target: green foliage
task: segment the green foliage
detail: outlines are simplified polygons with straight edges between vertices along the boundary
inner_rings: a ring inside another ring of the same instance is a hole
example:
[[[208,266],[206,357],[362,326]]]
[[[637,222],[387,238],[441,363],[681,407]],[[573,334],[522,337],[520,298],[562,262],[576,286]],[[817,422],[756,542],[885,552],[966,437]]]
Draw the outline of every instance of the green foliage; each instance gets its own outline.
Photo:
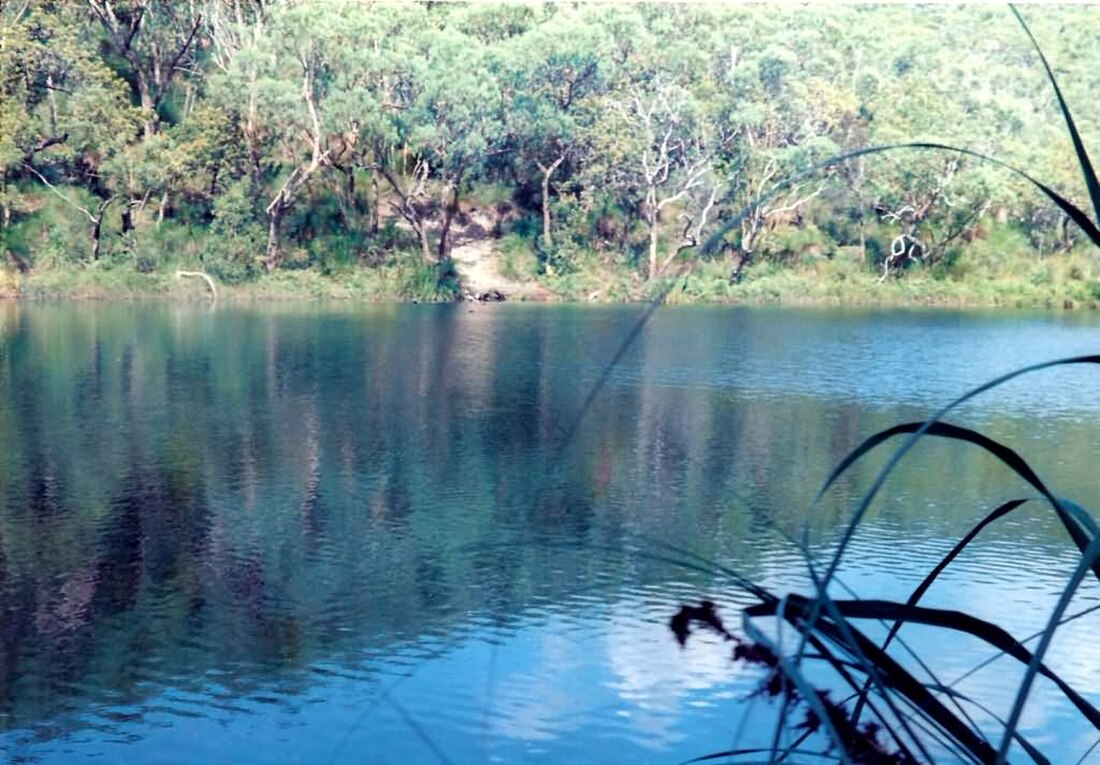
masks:
[[[254,280],[266,266],[339,276],[351,269],[387,269],[415,248],[425,263],[447,260],[444,232],[470,200],[492,218],[480,236],[514,234],[529,244],[501,241],[508,273],[550,281],[585,270],[642,298],[639,279],[695,264],[702,242],[743,211],[738,224],[722,234],[729,250],[709,257],[775,260],[788,269],[829,279],[834,270],[815,262],[858,247],[873,278],[900,234],[920,243],[924,268],[893,269],[902,279],[956,282],[986,275],[1052,291],[1076,289],[1080,281],[1026,266],[1033,253],[1065,259],[1084,238],[1054,196],[1036,194],[1026,181],[969,155],[926,152],[867,154],[789,188],[779,181],[840,151],[915,138],[947,142],[1022,165],[1073,201],[1081,199],[1078,147],[1058,130],[1065,115],[1028,64],[1032,53],[1002,13],[976,8],[783,8],[661,5],[530,8],[359,4],[342,2],[234,4],[218,0],[195,6],[114,4],[115,17],[97,0],[84,4],[3,4],[4,45],[0,47],[0,202],[5,210],[4,246],[39,269],[85,266],[93,253],[89,221],[105,203],[99,257],[142,268],[168,269],[181,257],[232,284]],[[1086,132],[1100,117],[1088,87],[1094,48],[1070,43],[1098,32],[1095,15],[1061,7],[1036,20],[1036,33],[1065,72],[1062,94]],[[177,226],[183,242],[203,240],[202,255],[151,252]],[[38,203],[48,183],[70,195],[69,220]],[[1018,229],[999,252],[992,240],[1009,222]],[[698,294],[736,299],[717,285]],[[906,28],[906,43],[899,47],[891,31]],[[131,36],[117,28],[139,18]],[[1023,269],[992,268],[997,258]]]
[[[525,237],[517,233],[512,233],[503,237],[500,241],[500,273],[507,278],[519,281],[531,281],[538,275],[541,266],[539,258],[535,251],[534,242],[530,237]]]
[[[669,625],[682,646],[696,623],[734,643],[733,660],[764,668],[767,674],[759,693],[784,700],[771,750],[719,752],[699,759],[767,754],[769,763],[808,753],[827,757],[836,749],[854,762],[930,763],[934,752],[950,751],[967,761],[1003,763],[1015,745],[1036,762],[1048,761],[1020,729],[1023,711],[1037,679],[1047,679],[1093,729],[1100,731],[1100,711],[1043,662],[1062,624],[1093,609],[1067,617],[1068,608],[1086,578],[1100,578],[1100,526],[1090,510],[1054,494],[1020,454],[980,433],[945,422],[945,417],[967,401],[1023,375],[1056,367],[1100,364],[1100,354],[1051,361],[1016,370],[968,391],[923,422],[902,424],[870,436],[834,468],[812,502],[815,507],[833,484],[866,455],[897,436],[905,436],[858,502],[840,538],[822,566],[804,549],[814,594],[778,596],[728,568],[722,572],[757,601],[742,611],[745,640],[728,630],[709,601],[681,608]],[[999,627],[958,610],[929,609],[918,604],[939,575],[988,527],[1033,500],[1029,497],[1001,502],[966,534],[905,600],[841,600],[834,596],[838,571],[858,528],[892,472],[923,437],[933,436],[981,448],[1025,482],[1064,528],[1074,549],[1073,572],[1043,630],[1023,640]],[[899,630],[908,625],[926,626],[949,634],[965,634],[983,641],[1025,669],[1009,713],[1005,718],[989,713],[993,702],[945,686],[921,657],[889,650]],[[1058,99],[1093,206],[1094,217],[1032,177],[1017,171],[1077,223],[1095,245],[1100,246],[1100,185],[1052,71],[1019,13],[1013,9],[1039,54]],[[1057,270],[1041,258],[1033,260],[1025,278],[1030,288],[1046,288],[1065,281],[1083,285],[1093,294],[1090,261],[1060,262]],[[918,209],[906,204],[910,217],[904,237],[913,239],[916,226],[947,184],[941,177],[939,190]],[[941,282],[960,254],[947,248],[932,265]],[[862,627],[869,621],[893,622],[884,640],[871,637]],[[817,732],[823,733],[828,747],[820,754],[802,747]],[[787,624],[795,639],[780,639],[774,625],[760,626],[762,618]],[[986,713],[978,725],[966,707]],[[829,697],[838,687],[848,696],[839,702]],[[832,677],[823,688],[820,673],[812,665]],[[919,148],[951,150],[941,144],[927,144]]]
[[[315,265],[323,275],[332,275],[338,273],[344,273],[353,268],[360,261],[358,237],[344,233],[333,233],[317,236],[309,240],[307,247],[309,263]]]
[[[35,211],[8,228],[5,238],[5,243],[24,258],[33,268],[54,269],[71,268],[88,260],[90,251],[89,230],[90,224],[87,219],[74,214],[70,205],[52,194],[27,194],[24,200],[28,208]],[[77,204],[93,206],[97,200],[82,187],[62,187],[58,191]]]
[[[414,257],[406,257],[404,263],[398,265],[396,291],[397,296],[404,300],[418,302],[451,302],[461,293],[451,261],[428,265],[421,263]]]
[[[207,270],[221,281],[230,284],[246,281],[256,276],[260,269],[260,258],[264,244],[264,232],[256,222],[249,183],[245,178],[229,185],[226,190],[215,199],[211,232],[206,251],[201,259]]]
[[[125,237],[118,250],[122,263],[143,273],[157,272],[171,274],[178,267],[189,269],[201,266],[210,259],[210,253],[223,241],[213,236],[205,226],[181,225],[144,225]]]

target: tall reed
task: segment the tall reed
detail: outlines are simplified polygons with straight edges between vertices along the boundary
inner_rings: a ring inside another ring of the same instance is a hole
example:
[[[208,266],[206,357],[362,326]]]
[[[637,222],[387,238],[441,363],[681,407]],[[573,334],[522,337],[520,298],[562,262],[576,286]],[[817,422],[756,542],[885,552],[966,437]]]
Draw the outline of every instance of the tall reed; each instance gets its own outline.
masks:
[[[699,627],[718,633],[733,644],[732,659],[764,667],[763,693],[781,699],[780,722],[770,748],[720,751],[697,761],[725,758],[737,762],[795,762],[827,755],[849,763],[930,763],[947,753],[969,763],[1004,763],[1014,743],[1035,763],[1050,762],[1019,730],[1022,712],[1038,679],[1051,683],[1085,720],[1100,732],[1100,711],[1043,661],[1066,616],[1070,601],[1089,575],[1100,579],[1100,527],[1092,513],[1073,501],[1056,496],[1021,455],[990,437],[945,420],[961,404],[1015,378],[1058,367],[1100,363],[1100,354],[1060,359],[1019,369],[968,391],[924,421],[901,424],[870,436],[832,471],[815,499],[815,505],[835,481],[868,453],[902,439],[857,504],[833,554],[823,567],[806,557],[814,592],[781,596],[737,578],[758,601],[742,611],[743,638],[728,630],[711,602],[682,607],[669,624],[681,644]],[[829,593],[852,539],[889,475],[920,440],[932,436],[986,451],[1030,485],[1066,531],[1076,555],[1076,565],[1041,633],[1034,635],[1032,649],[997,625],[959,611],[923,607],[920,603],[928,588],[985,529],[1017,511],[1028,499],[1016,499],[1000,504],[964,535],[905,601],[837,599]],[[974,722],[971,712],[979,702],[942,685],[917,657],[917,669],[898,655],[896,635],[905,625],[920,625],[977,638],[1025,667],[1007,718],[995,720],[993,731]],[[859,156],[906,149],[960,152],[999,165],[1029,181],[1053,202],[1100,248],[1100,183],[1050,65],[1020,13],[1013,6],[1012,11],[1037,52],[1055,94],[1081,169],[1092,208],[1092,216],[1026,171],[964,147],[925,142],[875,146],[836,156],[788,180],[788,184]],[[778,621],[793,629],[794,645],[780,643],[765,626]],[[880,645],[860,627],[870,621],[891,625]],[[842,703],[821,687],[822,666],[831,680],[829,689],[846,694]],[[738,221],[737,217],[712,236],[706,246],[712,249]],[[831,745],[825,751],[809,749],[814,734],[823,734]]]

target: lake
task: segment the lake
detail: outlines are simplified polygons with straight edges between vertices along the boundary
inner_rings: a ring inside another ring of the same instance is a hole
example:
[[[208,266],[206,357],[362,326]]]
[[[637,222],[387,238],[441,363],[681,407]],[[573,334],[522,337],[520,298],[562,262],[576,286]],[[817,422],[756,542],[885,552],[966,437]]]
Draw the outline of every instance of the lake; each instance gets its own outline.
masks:
[[[13,762],[484,763],[675,762],[731,747],[770,741],[776,704],[750,696],[762,676],[729,660],[728,646],[702,635],[680,650],[666,625],[680,604],[713,598],[734,627],[747,598],[722,576],[675,563],[689,555],[735,569],[780,593],[807,590],[805,558],[794,543],[806,528],[814,556],[825,556],[888,452],[876,452],[855,466],[811,512],[811,500],[832,466],[875,430],[927,416],[967,388],[1026,363],[1100,350],[1098,314],[661,308],[640,332],[589,407],[586,400],[642,308],[502,305],[350,306],[55,305],[0,302],[0,758]],[[1000,501],[1034,492],[978,449],[928,438],[886,483],[840,570],[840,580],[864,597],[904,598],[959,537]],[[1100,370],[1074,367],[1026,377],[967,404],[951,418],[1016,448],[1057,493],[1095,509],[1100,487]],[[929,592],[925,602],[995,620],[1020,639],[1040,629],[1076,561],[1068,538],[1047,507],[1031,503],[986,531]],[[1024,714],[1024,731],[1057,762],[1074,762],[1097,735],[1042,681]],[[1100,703],[1100,646],[1092,614],[1065,626],[1049,661],[1078,690]],[[948,683],[991,655],[990,648],[909,628],[902,633]],[[1020,673],[1002,657],[957,686],[1007,714]],[[1100,586],[1088,580],[1069,610],[1100,604]]]

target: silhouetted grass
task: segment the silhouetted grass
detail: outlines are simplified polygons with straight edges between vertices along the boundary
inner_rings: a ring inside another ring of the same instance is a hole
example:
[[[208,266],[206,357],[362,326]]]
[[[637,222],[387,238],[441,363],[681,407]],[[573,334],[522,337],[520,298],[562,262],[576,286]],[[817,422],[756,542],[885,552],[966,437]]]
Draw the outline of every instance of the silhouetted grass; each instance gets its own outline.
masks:
[[[1059,366],[1100,364],[1100,354],[1043,363],[1017,370],[965,393],[926,421],[895,426],[870,436],[835,468],[825,482],[817,499],[861,458],[895,438],[905,436],[860,501],[825,571],[808,562],[816,591],[809,597],[793,593],[781,597],[755,586],[750,590],[760,601],[743,610],[746,641],[727,631],[710,603],[683,607],[669,623],[679,642],[685,642],[693,625],[701,625],[735,642],[732,659],[766,667],[767,672],[761,688],[766,695],[783,698],[787,716],[800,709],[801,721],[784,723],[809,732],[823,731],[844,760],[856,763],[933,762],[932,751],[954,751],[966,762],[1003,763],[1013,740],[1036,762],[1049,761],[1017,730],[1021,714],[1036,678],[1048,679],[1087,722],[1100,732],[1100,711],[1043,662],[1075,593],[1090,573],[1100,581],[1100,530],[1093,515],[1079,504],[1055,495],[1024,458],[1012,449],[980,433],[942,420],[959,405],[1016,377]],[[853,536],[886,479],[918,441],[931,435],[983,449],[1030,485],[1050,507],[1078,552],[1077,564],[1043,630],[1033,651],[998,625],[959,611],[920,607],[919,601],[933,582],[984,529],[1020,508],[1027,499],[1006,501],[977,523],[927,575],[906,601],[836,599],[827,592]],[[933,675],[918,677],[889,650],[901,626],[917,624],[976,638],[1027,667],[1009,715],[995,730],[980,730],[964,710],[967,705],[981,710],[977,701],[943,686]],[[833,671],[835,685],[850,694],[851,708],[834,702],[809,676],[823,663]],[[796,631],[797,647],[786,652],[759,623],[763,619],[780,619]],[[858,627],[866,620],[893,624],[881,646]],[[770,763],[787,760],[792,752],[778,746],[768,753]],[[750,755],[725,752],[722,756],[737,757]]]
[[[947,752],[966,762],[1003,763],[1014,741],[1034,763],[1050,761],[1018,731],[1022,712],[1038,677],[1048,680],[1088,723],[1100,732],[1100,711],[1043,662],[1049,648],[1066,616],[1071,599],[1090,573],[1100,581],[1100,529],[1093,514],[1077,503],[1056,496],[1020,454],[987,436],[943,420],[960,404],[1018,377],[1059,366],[1100,364],[1100,355],[1087,355],[1042,363],[1011,372],[965,393],[925,421],[898,425],[870,436],[833,470],[815,499],[815,505],[834,482],[866,455],[898,437],[904,437],[858,503],[833,555],[823,569],[806,556],[814,588],[811,595],[777,595],[754,585],[748,589],[759,601],[742,611],[744,638],[729,631],[710,602],[682,607],[669,624],[678,641],[683,645],[695,625],[711,630],[734,644],[731,659],[764,668],[760,693],[782,700],[780,720],[771,748],[728,750],[693,760],[793,762],[808,756],[830,756],[850,763],[903,763],[934,762],[937,753]],[[1012,514],[1028,500],[1016,499],[1000,504],[970,530],[932,570],[905,601],[836,599],[828,592],[855,533],[886,480],[916,443],[930,435],[984,450],[1030,485],[1041,497],[1066,531],[1077,555],[1074,572],[1061,593],[1044,629],[1023,642],[997,625],[960,611],[920,607],[919,602],[932,583],[989,526]],[[979,639],[1026,668],[1007,718],[1000,720],[974,700],[942,684],[916,656],[919,672],[907,668],[893,650],[898,632],[905,625],[921,625]],[[1022,176],[1044,193],[1100,247],[1100,183],[1049,64],[1016,8],[1012,11],[1037,50],[1069,131],[1095,218],[1023,170],[968,149],[924,142],[871,147],[835,157],[789,180],[793,182],[836,164],[859,156],[905,149],[959,152],[991,162]],[[781,644],[761,624],[762,620],[780,621],[794,630],[795,645]],[[858,626],[868,620],[892,625],[880,645]],[[847,694],[846,702],[835,702],[820,681],[822,665],[830,672],[830,688]],[[803,747],[815,732],[824,734],[830,745],[824,752]],[[967,709],[984,712],[995,721],[983,728],[974,722]],[[734,221],[710,238],[709,247],[720,241]],[[1031,651],[1023,643],[1037,640]]]

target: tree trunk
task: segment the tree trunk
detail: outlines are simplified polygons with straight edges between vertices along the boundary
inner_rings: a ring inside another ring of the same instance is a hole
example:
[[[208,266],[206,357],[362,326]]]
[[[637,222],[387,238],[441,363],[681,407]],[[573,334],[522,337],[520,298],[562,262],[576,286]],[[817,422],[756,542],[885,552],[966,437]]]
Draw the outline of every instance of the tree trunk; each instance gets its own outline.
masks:
[[[92,261],[98,261],[101,250],[101,243],[102,225],[106,211],[114,197],[105,200],[100,204],[96,214],[92,220],[91,234],[92,240]]]
[[[101,244],[102,215],[93,222],[91,229],[92,247],[91,255],[93,261],[98,261],[100,256]]]
[[[25,274],[31,272],[31,267],[28,262],[16,253],[9,249],[4,249],[4,256],[9,267],[14,267],[20,274]]]
[[[438,248],[438,260],[442,261],[448,258],[450,254],[450,239],[449,235],[451,226],[458,207],[458,182],[456,181],[451,190],[450,199],[444,201],[444,215],[441,227]]]
[[[739,243],[739,249],[743,252],[750,255],[756,250],[756,243],[757,237],[764,225],[764,220],[758,208],[757,208],[743,219],[741,226],[741,239]]]
[[[400,200],[400,205],[391,202],[395,211],[404,218],[417,235],[420,243],[422,259],[427,266],[434,263],[425,223],[413,202],[414,198],[420,193],[418,189],[411,191],[401,186],[394,174],[390,172],[382,165],[375,165],[373,169],[375,173],[381,173],[391,190]],[[375,208],[375,216],[378,209],[376,203]]]
[[[264,262],[264,267],[266,272],[271,273],[277,266],[280,259],[279,250],[279,226],[284,210],[282,203],[278,203],[269,208],[269,223],[268,238]]]
[[[543,226],[543,247],[548,250],[552,247],[550,201],[549,194],[551,176],[564,160],[564,155],[560,155],[550,166],[545,166],[537,162],[538,167],[543,174],[542,183],[542,204]]]
[[[11,205],[9,200],[3,192],[7,189],[0,188],[0,241],[3,241],[6,230],[10,225],[11,219]],[[15,253],[10,250],[5,248],[4,255],[8,262],[15,265],[17,269],[20,273],[25,273],[29,271],[29,265]]]
[[[376,172],[371,172],[371,192],[370,215],[370,233],[373,235],[378,233],[380,221],[380,192]]]
[[[135,205],[135,201],[131,199],[126,204],[121,213],[121,233],[124,234],[134,230],[133,213],[133,209]]]
[[[740,283],[744,269],[750,262],[753,254],[738,247],[735,251],[737,261],[731,271],[727,282],[732,285]]]
[[[296,193],[304,185],[311,174],[317,169],[323,165],[327,158],[328,151],[320,154],[316,154],[308,167],[303,171],[299,168],[295,168],[291,175],[266,209],[269,220],[268,241],[264,263],[266,271],[270,273],[278,264],[280,259],[279,250],[279,225],[284,214],[291,207]]]
[[[623,222],[618,235],[617,248],[619,252],[624,252],[631,233],[635,216],[634,208],[630,207],[625,212]]]
[[[58,110],[55,85],[51,74],[47,74],[46,79],[48,98],[50,129],[50,136],[58,136]]]
[[[241,126],[241,132],[245,140],[249,161],[249,172],[251,182],[249,192],[254,203],[259,203],[264,194],[264,179],[263,156],[256,130],[253,124],[253,118],[250,116],[245,124]],[[250,109],[254,108],[250,104]]]
[[[357,190],[355,176],[355,169],[353,165],[349,164],[339,168],[344,176],[344,187],[342,195],[338,195],[344,226],[349,229],[356,228],[359,220],[360,206],[357,196]]]
[[[430,265],[434,262],[432,257],[430,245],[426,229],[422,222],[415,228],[420,242],[422,254],[422,258],[425,265]]]
[[[338,209],[338,220],[341,227],[346,229],[351,227],[351,222],[353,218],[353,212],[352,207],[353,201],[348,188],[353,184],[349,179],[350,167],[345,165],[333,164],[334,168],[343,176],[342,181],[335,184],[335,198]]]
[[[656,210],[652,210],[647,222],[649,227],[648,266],[647,280],[652,280],[657,276],[658,264],[657,260],[658,242],[658,228],[659,224]]]
[[[549,180],[550,176],[547,172],[543,177],[542,192],[543,234],[543,247],[547,250],[552,249],[551,222],[551,218],[549,202]]]
[[[861,263],[866,263],[866,231],[865,216],[866,202],[864,192],[864,158],[860,156],[857,166],[857,174],[856,192],[859,209],[859,227]]]
[[[146,116],[143,127],[143,138],[147,139],[157,133],[157,126],[156,103],[152,93],[146,76],[140,67],[136,67],[137,83],[140,105]]]

